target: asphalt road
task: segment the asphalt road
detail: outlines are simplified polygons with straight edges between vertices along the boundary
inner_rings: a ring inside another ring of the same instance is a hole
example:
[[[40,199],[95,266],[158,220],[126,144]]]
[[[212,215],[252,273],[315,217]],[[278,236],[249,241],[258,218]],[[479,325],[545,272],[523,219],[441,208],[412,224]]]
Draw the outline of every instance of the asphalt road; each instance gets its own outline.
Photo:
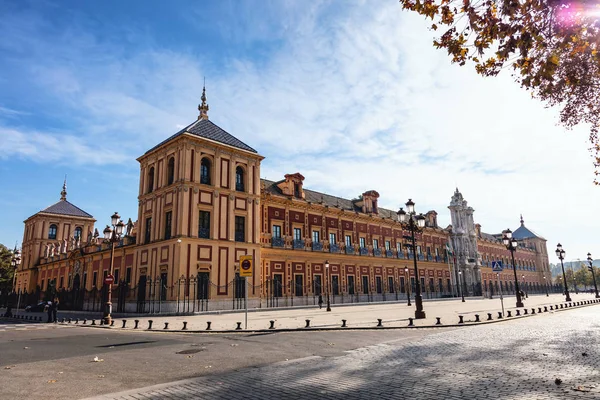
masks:
[[[312,356],[335,357],[343,355],[346,351],[378,343],[414,340],[440,331],[435,329],[364,331],[310,332],[242,334],[199,334],[131,332],[49,324],[19,323],[0,319],[0,399],[27,399],[41,397],[45,399],[77,399],[205,375],[231,373],[249,367],[259,367],[282,361],[298,359]],[[93,361],[96,356],[101,361]]]

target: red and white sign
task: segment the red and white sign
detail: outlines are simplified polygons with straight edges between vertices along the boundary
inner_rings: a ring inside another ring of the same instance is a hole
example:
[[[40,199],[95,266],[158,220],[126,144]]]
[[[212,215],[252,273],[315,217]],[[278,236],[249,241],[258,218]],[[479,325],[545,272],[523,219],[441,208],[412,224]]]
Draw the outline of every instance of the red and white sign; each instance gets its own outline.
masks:
[[[107,275],[104,280],[105,285],[106,284],[108,284],[110,285],[114,283],[114,276],[112,275]]]

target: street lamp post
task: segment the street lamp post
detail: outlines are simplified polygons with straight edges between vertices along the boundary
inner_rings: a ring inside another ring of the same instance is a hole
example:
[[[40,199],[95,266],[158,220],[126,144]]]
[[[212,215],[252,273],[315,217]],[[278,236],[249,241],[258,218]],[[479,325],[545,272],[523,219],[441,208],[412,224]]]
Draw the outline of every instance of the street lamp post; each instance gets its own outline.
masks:
[[[569,302],[573,300],[571,300],[567,285],[567,281],[563,262],[565,254],[565,252],[562,247],[562,246],[559,242],[558,244],[555,253],[560,260],[561,262],[561,266],[563,275],[564,291],[565,297],[566,295],[565,301]]]
[[[464,292],[462,282],[462,278],[461,280],[462,275],[462,271],[458,271],[459,277],[459,284],[461,295],[462,302],[465,302],[464,296]]]
[[[589,264],[588,270],[591,272],[593,279],[594,286],[595,290],[595,298],[600,298],[600,295],[599,295],[593,267],[593,259],[590,253],[587,253],[587,260]]]
[[[406,278],[405,285],[407,296],[408,301],[407,305],[410,306],[411,306],[410,293],[410,288],[409,275],[409,271],[408,267],[404,267],[406,268],[404,269]]]
[[[111,244],[111,252],[109,276],[114,280],[114,250],[116,242],[120,241],[125,225],[120,219],[120,217],[116,211],[111,217],[111,222],[112,228],[107,225],[103,232],[104,234],[105,241]],[[110,325],[112,320],[111,316],[112,308],[112,282],[109,282],[107,290],[107,300],[103,316],[104,324],[106,325]]]
[[[548,289],[548,284],[547,280],[545,276],[543,276],[546,293],[547,298],[549,296]]]
[[[506,248],[510,251],[511,255],[512,262],[514,275],[515,284],[516,300],[516,307],[524,307],[520,293],[519,288],[517,275],[516,270],[516,266],[514,258],[514,253],[518,247],[518,243],[516,239],[512,237],[512,230],[508,229],[503,232],[503,237],[502,241]]]
[[[326,278],[327,296],[327,306],[326,311],[330,312],[331,310],[330,302],[329,289],[329,262],[327,261],[325,261]]]
[[[13,256],[11,260],[11,265],[13,268],[13,276],[12,291],[15,292],[15,284],[17,272],[17,270],[21,262],[21,260],[20,251],[15,247],[15,248],[13,252]]]
[[[401,207],[397,213],[400,222],[403,228],[408,230],[411,232],[411,236],[407,237],[411,242],[413,253],[415,280],[415,302],[416,306],[415,315],[415,319],[423,319],[427,317],[423,309],[423,306],[419,278],[417,262],[417,250],[415,234],[417,232],[421,232],[423,227],[425,226],[425,217],[421,214],[417,215],[414,208],[415,203],[410,198],[407,203],[405,203],[407,209],[406,213]]]

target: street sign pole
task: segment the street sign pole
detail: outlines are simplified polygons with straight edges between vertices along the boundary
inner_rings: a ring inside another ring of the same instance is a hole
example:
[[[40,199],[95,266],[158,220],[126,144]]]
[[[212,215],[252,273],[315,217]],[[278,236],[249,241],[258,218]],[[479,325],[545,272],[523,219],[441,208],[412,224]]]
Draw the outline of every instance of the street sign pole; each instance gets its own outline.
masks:
[[[244,278],[244,292],[245,314],[245,329],[247,329],[248,309],[248,277],[253,277],[253,257],[250,255],[245,255],[240,257],[240,264],[239,276]]]
[[[505,313],[504,310],[503,298],[502,287],[500,283],[499,277],[499,273],[497,273],[497,280],[499,289],[502,311],[502,313],[503,317]]]
[[[248,286],[247,281],[248,283],[248,279],[246,276],[244,279],[244,284],[245,288],[244,293],[245,291],[245,330],[247,330],[248,326],[247,327],[248,317],[248,303],[247,305],[248,299],[247,293],[248,291]]]

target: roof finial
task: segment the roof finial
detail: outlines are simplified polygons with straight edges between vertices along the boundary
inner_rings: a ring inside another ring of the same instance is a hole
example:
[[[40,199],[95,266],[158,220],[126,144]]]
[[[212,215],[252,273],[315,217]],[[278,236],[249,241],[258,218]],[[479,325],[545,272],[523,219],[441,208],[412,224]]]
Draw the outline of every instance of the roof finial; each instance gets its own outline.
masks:
[[[66,201],[67,191],[67,175],[65,175],[65,177],[61,193],[61,197],[60,200],[62,201]]]
[[[524,226],[524,222],[522,214],[520,216],[520,222],[521,226]]]
[[[205,77],[204,80],[204,84],[201,99],[202,103],[198,106],[198,111],[199,109],[200,113],[198,117],[199,120],[208,120],[208,113],[209,107],[207,103],[206,104],[205,83]]]

